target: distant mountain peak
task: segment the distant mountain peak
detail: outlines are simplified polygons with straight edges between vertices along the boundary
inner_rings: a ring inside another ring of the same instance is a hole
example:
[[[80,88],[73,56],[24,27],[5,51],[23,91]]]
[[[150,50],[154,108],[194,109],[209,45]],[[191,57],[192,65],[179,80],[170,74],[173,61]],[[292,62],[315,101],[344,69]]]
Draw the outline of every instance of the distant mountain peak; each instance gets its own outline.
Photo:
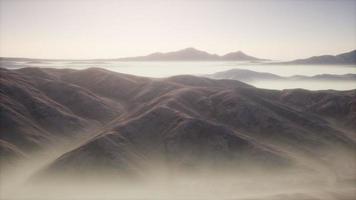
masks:
[[[196,53],[202,53],[211,54],[205,51],[203,51],[193,47],[187,47],[189,48],[185,48],[174,52],[181,52]]]
[[[239,50],[239,51],[228,53],[222,56],[221,55],[222,60],[239,61],[265,61],[268,59],[262,59],[251,56],[250,56]]]
[[[187,47],[189,48],[185,48],[180,51],[202,51],[200,50],[199,50],[193,47]]]
[[[241,51],[232,52],[224,55],[220,56],[216,54],[212,54],[205,51],[203,51],[193,47],[189,47],[180,50],[169,52],[164,53],[158,52],[144,56],[124,58],[118,59],[120,60],[131,61],[228,61],[263,61],[267,59],[262,59],[251,56],[248,55]]]
[[[233,52],[231,53],[242,54],[246,54],[242,51],[238,50],[239,51]]]

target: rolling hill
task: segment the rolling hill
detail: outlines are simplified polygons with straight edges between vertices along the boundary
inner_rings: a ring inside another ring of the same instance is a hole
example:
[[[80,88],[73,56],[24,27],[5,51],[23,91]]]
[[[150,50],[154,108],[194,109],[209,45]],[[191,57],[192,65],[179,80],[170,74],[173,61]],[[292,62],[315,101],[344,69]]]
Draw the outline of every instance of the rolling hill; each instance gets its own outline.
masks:
[[[356,81],[356,74],[345,74],[341,75],[331,74],[322,74],[311,76],[296,75],[287,77],[288,76],[281,76],[266,72],[258,72],[250,70],[242,69],[232,69],[225,71],[219,72],[212,74],[206,75],[206,77],[208,77],[218,79],[229,79],[241,81],[246,82],[261,81],[268,80],[272,80],[295,81]]]
[[[238,81],[230,80],[217,80],[186,75],[157,79],[121,74],[98,68],[91,68],[84,70],[25,68],[16,70],[1,69],[1,132],[2,148],[9,149],[8,157],[14,156],[14,152],[25,152],[26,156],[30,155],[32,149],[43,149],[60,142],[59,138],[70,140],[75,137],[89,138],[48,165],[42,172],[73,172],[77,174],[99,174],[111,171],[120,174],[140,174],[153,163],[159,162],[171,168],[180,168],[193,171],[202,167],[213,168],[220,167],[234,169],[254,166],[258,168],[278,169],[284,166],[309,166],[311,162],[327,167],[339,166],[345,163],[329,161],[335,148],[338,152],[355,152],[355,125],[356,115],[355,108],[356,90],[347,91],[269,90],[259,89]]]
[[[356,50],[354,50],[352,51],[336,55],[328,55],[314,56],[309,58],[293,60],[293,61],[279,63],[282,64],[309,64],[328,65],[333,65],[337,64],[342,65],[355,65],[356,63]]]

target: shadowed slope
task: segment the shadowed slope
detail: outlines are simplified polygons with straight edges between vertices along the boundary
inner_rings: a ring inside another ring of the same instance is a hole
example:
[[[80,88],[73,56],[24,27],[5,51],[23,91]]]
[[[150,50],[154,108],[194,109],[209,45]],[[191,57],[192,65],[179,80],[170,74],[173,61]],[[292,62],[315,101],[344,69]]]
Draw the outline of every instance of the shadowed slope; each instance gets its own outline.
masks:
[[[310,111],[303,111],[283,99],[284,91],[278,91],[257,89],[240,82],[202,78],[191,76],[177,76],[172,78],[151,80],[143,84],[139,82],[138,86],[134,84],[131,91],[140,91],[127,93],[131,100],[128,104],[131,109],[119,118],[109,123],[98,137],[93,139],[88,143],[62,157],[50,167],[58,170],[61,166],[72,166],[81,165],[85,168],[87,162],[91,162],[90,166],[111,166],[111,170],[123,168],[127,171],[139,171],[145,168],[150,160],[159,158],[170,164],[195,168],[201,164],[208,165],[224,164],[226,166],[233,163],[239,165],[250,162],[265,163],[261,166],[268,166],[267,159],[271,165],[279,165],[283,163],[294,163],[303,164],[291,157],[308,154],[309,158],[321,157],[323,151],[331,146],[350,150],[354,150],[354,143],[341,131],[335,128],[322,113]],[[98,158],[95,154],[91,155],[87,152],[97,151],[106,156]],[[344,96],[342,92],[331,92]],[[118,99],[124,99],[120,96],[114,97]],[[135,81],[137,77],[133,77]]]
[[[119,103],[98,96],[86,89],[61,81],[58,77],[48,73],[45,70],[35,69],[23,69],[16,71],[1,69],[1,105],[1,124],[1,139],[10,143],[23,150],[31,150],[51,144],[49,142],[59,138],[76,137],[87,134],[91,129],[100,125],[100,123],[104,123],[119,115],[121,111]],[[61,70],[54,72],[60,74]]]
[[[291,165],[308,165],[301,157],[325,165],[330,157],[324,151],[334,147],[344,151],[355,152],[355,144],[348,135],[336,126],[347,128],[354,122],[354,107],[355,91],[342,92],[332,91],[266,90],[255,88],[235,80],[216,80],[192,76],[178,76],[161,79],[153,79],[122,74],[96,68],[81,70],[32,69],[4,70],[1,83],[3,112],[4,118],[7,122],[3,124],[2,139],[23,149],[22,144],[14,142],[23,140],[33,146],[29,141],[41,144],[42,140],[51,139],[55,135],[69,135],[88,130],[92,126],[102,126],[95,137],[57,159],[45,171],[57,171],[92,172],[93,167],[116,172],[127,172],[140,173],[155,160],[171,166],[195,169],[201,166],[243,166],[247,163],[260,163],[253,166],[265,167]],[[10,140],[16,133],[20,139]],[[12,126],[14,123],[23,124],[24,130],[18,125]],[[342,123],[344,119],[348,120],[347,124]],[[33,140],[37,134],[40,139]],[[98,175],[104,171],[97,170]]]

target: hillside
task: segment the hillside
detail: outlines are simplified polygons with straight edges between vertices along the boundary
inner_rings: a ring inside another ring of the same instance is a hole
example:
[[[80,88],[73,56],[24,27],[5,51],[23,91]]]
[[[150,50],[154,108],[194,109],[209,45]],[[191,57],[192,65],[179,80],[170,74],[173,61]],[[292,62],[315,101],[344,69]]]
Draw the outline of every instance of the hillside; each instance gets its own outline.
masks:
[[[210,78],[221,79],[229,79],[241,81],[246,82],[262,81],[269,80],[273,80],[294,81],[356,81],[356,74],[345,74],[341,75],[331,74],[322,74],[311,76],[296,75],[292,76],[281,76],[266,72],[259,72],[250,70],[242,69],[230,69],[232,70],[223,71],[212,74],[206,75],[205,76]]]
[[[1,138],[13,153],[23,151],[28,155],[33,148],[42,149],[49,145],[60,142],[56,138],[89,137],[87,142],[83,141],[79,146],[61,156],[47,167],[43,172],[74,172],[78,174],[100,174],[104,172],[100,169],[121,174],[141,174],[147,166],[151,166],[153,161],[162,163],[166,166],[194,170],[203,166],[207,168],[225,167],[231,169],[249,167],[276,169],[286,166],[299,166],[310,167],[310,162],[324,166],[327,162],[329,167],[337,167],[340,163],[329,162],[332,155],[331,149],[335,149],[339,152],[355,152],[355,123],[356,118],[355,107],[356,91],[324,91],[288,90],[279,91],[259,89],[238,81],[230,80],[217,80],[186,75],[160,79],[154,79],[117,73],[97,68],[82,70],[25,68],[17,70],[1,70],[1,93],[1,119]]]
[[[355,65],[356,63],[356,50],[354,50],[352,51],[336,55],[327,55],[315,56],[303,59],[299,59],[287,62],[279,63],[282,64],[313,64],[328,65],[328,64],[332,65],[336,64],[345,65]]]

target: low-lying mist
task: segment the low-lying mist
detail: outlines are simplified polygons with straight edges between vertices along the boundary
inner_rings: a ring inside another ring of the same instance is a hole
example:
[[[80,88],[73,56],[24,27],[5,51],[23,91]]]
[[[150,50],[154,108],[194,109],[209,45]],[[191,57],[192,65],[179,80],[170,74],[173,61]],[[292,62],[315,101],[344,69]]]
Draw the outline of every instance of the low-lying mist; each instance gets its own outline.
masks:
[[[280,90],[287,89],[304,88],[310,90],[326,90],[330,89],[337,90],[351,90],[356,88],[356,82],[354,81],[293,81],[273,80],[263,80],[259,81],[247,82],[247,83],[259,88],[274,89]]]
[[[356,174],[355,117],[355,91],[262,90],[235,80],[217,80],[201,77],[183,75],[161,79],[133,76],[96,68],[82,70],[26,68],[18,70],[2,69],[1,94],[1,138],[0,200],[31,200],[126,199],[211,199],[258,200],[355,199]]]
[[[52,171],[48,173],[41,173],[60,153],[52,150],[35,155],[30,159],[18,161],[10,167],[2,167],[1,174],[0,197],[5,200],[38,199],[56,200],[77,199],[173,199],[242,199],[246,200],[291,199],[299,200],[304,199],[355,199],[356,176],[355,169],[356,163],[352,153],[348,154],[334,150],[325,153],[332,159],[325,162],[325,166],[309,162],[305,162],[298,166],[279,167],[275,168],[245,164],[241,167],[226,167],[222,164],[218,167],[207,167],[203,165],[193,168],[182,168],[171,165],[166,165],[158,161],[150,162],[136,174],[126,175],[111,169],[98,169],[86,174],[77,173],[74,168],[73,173],[64,173]],[[332,156],[330,152],[334,152]]]

